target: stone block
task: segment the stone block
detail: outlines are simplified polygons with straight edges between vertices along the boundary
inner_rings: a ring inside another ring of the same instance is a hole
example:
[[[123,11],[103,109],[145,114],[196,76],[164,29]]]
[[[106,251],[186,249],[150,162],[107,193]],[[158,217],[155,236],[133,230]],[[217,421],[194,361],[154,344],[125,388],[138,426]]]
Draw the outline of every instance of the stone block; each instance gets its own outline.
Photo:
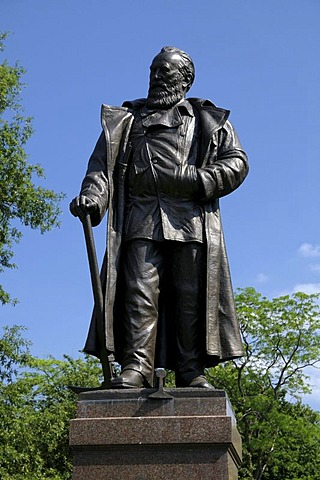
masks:
[[[71,421],[70,432],[70,444],[74,452],[74,461],[73,480],[158,480],[167,479],[236,480],[238,467],[241,461],[241,439],[236,427],[235,418],[228,398],[223,391],[213,390],[177,388],[166,390],[173,398],[163,400],[148,398],[155,389],[111,390],[97,391],[81,393],[78,400],[77,417]]]

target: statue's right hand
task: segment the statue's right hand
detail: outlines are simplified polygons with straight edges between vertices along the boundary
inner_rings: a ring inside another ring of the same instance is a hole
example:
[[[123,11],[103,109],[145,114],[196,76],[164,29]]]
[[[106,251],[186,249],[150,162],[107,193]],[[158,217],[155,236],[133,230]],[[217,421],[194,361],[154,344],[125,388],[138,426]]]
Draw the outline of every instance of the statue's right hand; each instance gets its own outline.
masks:
[[[84,195],[82,195],[75,197],[71,202],[69,208],[70,208],[70,212],[76,217],[82,218],[87,214],[85,213],[90,213],[90,214],[95,211],[98,207],[97,203],[93,200],[89,198]]]

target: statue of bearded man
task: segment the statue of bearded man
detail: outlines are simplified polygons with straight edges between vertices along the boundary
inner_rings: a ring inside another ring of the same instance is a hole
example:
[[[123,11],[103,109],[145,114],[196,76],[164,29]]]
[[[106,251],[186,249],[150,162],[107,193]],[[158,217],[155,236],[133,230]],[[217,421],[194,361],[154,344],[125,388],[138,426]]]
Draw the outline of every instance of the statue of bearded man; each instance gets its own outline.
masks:
[[[204,369],[226,360],[240,357],[243,353],[235,311],[232,289],[219,210],[219,198],[229,194],[241,185],[248,172],[247,158],[234,129],[228,119],[229,111],[215,106],[211,101],[197,98],[186,98],[195,76],[193,61],[188,54],[174,47],[164,47],[153,60],[150,69],[150,84],[147,98],[124,102],[122,107],[102,106],[102,133],[90,158],[87,172],[82,184],[80,195],[71,202],[70,208],[73,215],[81,217],[89,211],[93,225],[99,224],[108,209],[108,228],[106,253],[101,276],[104,293],[104,317],[102,326],[96,325],[100,321],[94,313],[84,351],[100,358],[104,368],[109,354],[114,353],[116,361],[121,365],[121,374],[106,386],[113,388],[138,388],[152,386],[155,367],[163,367],[175,371],[176,387],[214,388],[205,380]]]

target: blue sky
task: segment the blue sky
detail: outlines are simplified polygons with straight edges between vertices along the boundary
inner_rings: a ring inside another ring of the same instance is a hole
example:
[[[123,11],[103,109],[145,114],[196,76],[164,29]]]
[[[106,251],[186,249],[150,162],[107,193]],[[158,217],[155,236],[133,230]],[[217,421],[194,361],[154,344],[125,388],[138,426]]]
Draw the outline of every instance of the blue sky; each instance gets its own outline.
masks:
[[[234,288],[252,286],[265,295],[272,297],[302,289],[308,293],[320,290],[319,159],[320,59],[320,3],[316,0],[223,0],[163,0],[159,1],[101,0],[0,0],[1,30],[11,32],[4,55],[11,64],[18,60],[27,70],[24,80],[27,86],[23,93],[25,113],[34,117],[35,133],[27,145],[30,163],[41,163],[46,172],[45,186],[65,193],[61,228],[43,236],[38,232],[26,230],[14,258],[20,268],[2,275],[2,283],[21,302],[15,307],[1,308],[1,324],[26,324],[35,355],[44,356],[50,354],[59,357],[64,353],[76,356],[84,344],[92,305],[92,295],[81,224],[69,214],[68,203],[77,194],[90,155],[101,129],[99,116],[101,103],[121,105],[124,100],[146,96],[150,61],[163,45],[174,45],[188,52],[196,65],[196,79],[189,95],[209,98],[217,105],[231,110],[231,119],[248,154],[251,170],[246,182],[233,194],[221,200],[222,216]],[[98,253],[101,259],[105,241],[105,224],[95,230]],[[316,387],[310,403],[320,409]],[[320,387],[320,379],[316,375],[313,382]]]

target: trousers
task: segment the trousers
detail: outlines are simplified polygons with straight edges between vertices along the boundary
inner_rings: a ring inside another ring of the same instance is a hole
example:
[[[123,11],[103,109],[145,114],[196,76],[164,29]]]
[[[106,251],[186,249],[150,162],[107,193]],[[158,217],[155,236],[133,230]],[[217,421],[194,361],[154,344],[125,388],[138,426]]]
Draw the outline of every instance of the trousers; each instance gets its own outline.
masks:
[[[124,355],[122,363],[122,370],[132,369],[137,371],[143,375],[147,383],[152,387],[156,348],[161,359],[162,351],[170,349],[171,356],[174,360],[173,367],[176,377],[176,386],[188,386],[192,379],[204,373],[205,329],[202,311],[204,302],[203,295],[203,279],[205,272],[205,256],[204,245],[198,242],[158,241],[135,239],[126,243],[124,254],[124,278],[125,284],[124,303]],[[166,330],[171,333],[169,339],[159,334],[159,330]],[[160,324],[165,319],[170,321],[170,325],[165,326]],[[171,346],[162,344],[167,341]],[[159,364],[155,367],[167,367]]]

